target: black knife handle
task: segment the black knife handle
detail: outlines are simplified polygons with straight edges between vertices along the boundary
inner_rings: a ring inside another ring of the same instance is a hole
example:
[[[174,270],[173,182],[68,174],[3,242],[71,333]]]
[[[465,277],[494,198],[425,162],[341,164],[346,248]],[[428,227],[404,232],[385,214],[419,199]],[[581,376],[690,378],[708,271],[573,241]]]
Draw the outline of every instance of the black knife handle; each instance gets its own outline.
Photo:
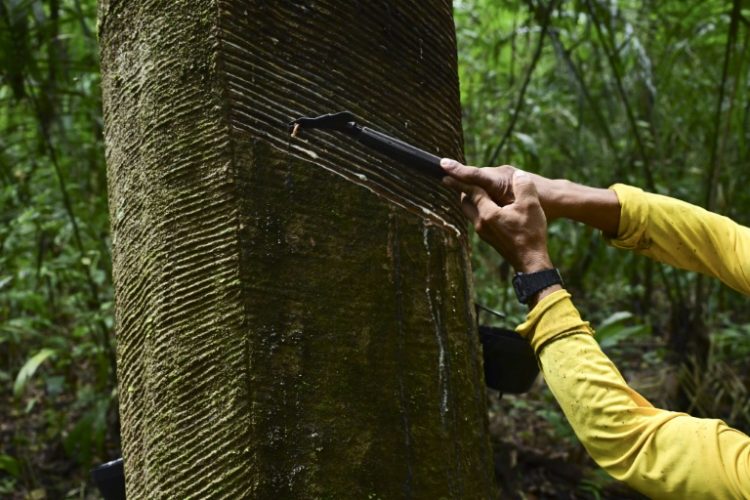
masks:
[[[357,127],[350,132],[358,141],[396,160],[415,167],[423,172],[435,177],[441,178],[446,175],[440,165],[441,158],[425,151],[405,142],[367,127]]]

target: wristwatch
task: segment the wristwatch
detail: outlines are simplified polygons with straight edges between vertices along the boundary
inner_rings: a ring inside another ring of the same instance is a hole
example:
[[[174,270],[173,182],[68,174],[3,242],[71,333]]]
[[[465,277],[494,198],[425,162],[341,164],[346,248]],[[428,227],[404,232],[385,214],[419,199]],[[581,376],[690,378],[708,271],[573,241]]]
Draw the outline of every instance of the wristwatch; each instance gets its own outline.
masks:
[[[554,268],[531,273],[517,273],[514,277],[512,281],[513,286],[518,299],[521,303],[526,304],[539,292],[547,288],[556,284],[563,285],[563,281],[558,269]]]

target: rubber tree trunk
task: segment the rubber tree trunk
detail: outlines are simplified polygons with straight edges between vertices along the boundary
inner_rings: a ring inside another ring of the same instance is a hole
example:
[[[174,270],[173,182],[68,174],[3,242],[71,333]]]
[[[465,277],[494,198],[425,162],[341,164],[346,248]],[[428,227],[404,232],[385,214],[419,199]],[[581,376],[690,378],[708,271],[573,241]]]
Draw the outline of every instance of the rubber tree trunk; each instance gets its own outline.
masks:
[[[495,495],[480,354],[476,333],[466,235],[456,198],[438,183],[361,148],[347,138],[317,131],[291,141],[285,124],[294,117],[349,109],[372,125],[441,155],[461,157],[462,141],[451,0],[327,1],[195,0],[189,1],[101,1],[99,22],[113,248],[122,440],[129,498],[489,498]]]

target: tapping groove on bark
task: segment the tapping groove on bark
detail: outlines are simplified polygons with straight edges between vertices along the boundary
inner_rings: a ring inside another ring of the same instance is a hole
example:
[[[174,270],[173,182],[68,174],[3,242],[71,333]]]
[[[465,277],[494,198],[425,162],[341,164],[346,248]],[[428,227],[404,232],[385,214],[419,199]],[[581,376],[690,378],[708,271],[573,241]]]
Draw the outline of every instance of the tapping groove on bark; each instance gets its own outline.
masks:
[[[100,33],[115,280],[119,388],[128,495],[132,498],[439,498],[491,498],[495,493],[474,318],[465,227],[455,197],[437,182],[365,150],[348,139],[320,132],[292,142],[284,125],[293,117],[349,109],[373,125],[435,153],[460,158],[462,145],[451,4],[448,0],[348,2],[321,1],[201,0],[190,3],[138,0],[101,2]]]
[[[463,224],[454,199],[432,179],[421,176],[351,143],[350,139],[323,133],[305,133],[303,141],[291,141],[284,127],[292,118],[348,109],[376,127],[401,137],[437,154],[459,156],[461,151],[460,108],[444,104],[458,101],[455,71],[455,43],[449,5],[428,10],[412,2],[361,2],[354,6],[342,7],[339,1],[315,2],[314,8],[301,3],[287,2],[271,7],[263,2],[241,2],[219,1],[219,53],[226,72],[231,124],[239,137],[245,132],[254,137],[263,137],[277,147],[310,159],[300,148],[314,155],[316,166],[326,168],[440,224],[460,228]],[[321,25],[308,22],[313,11],[327,16]],[[295,62],[287,66],[279,65],[278,60]],[[400,104],[410,101],[409,110]]]

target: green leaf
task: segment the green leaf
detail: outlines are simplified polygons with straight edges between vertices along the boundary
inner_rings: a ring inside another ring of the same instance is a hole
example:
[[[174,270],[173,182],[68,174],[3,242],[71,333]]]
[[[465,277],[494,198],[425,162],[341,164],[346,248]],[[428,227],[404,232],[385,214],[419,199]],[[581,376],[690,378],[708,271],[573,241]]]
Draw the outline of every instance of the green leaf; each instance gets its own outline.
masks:
[[[14,383],[14,396],[17,398],[21,396],[28,382],[42,363],[51,356],[56,354],[55,350],[47,348],[44,348],[28,359],[19,372]]]
[[[513,135],[518,141],[521,145],[524,151],[525,151],[533,156],[538,156],[538,151],[536,143],[533,137],[527,134],[520,132],[514,132]]]
[[[15,458],[9,455],[5,454],[0,454],[0,469],[5,471],[12,476],[16,478],[20,476],[21,469],[20,464]]]
[[[631,338],[646,335],[650,330],[648,326],[642,324],[630,325],[626,324],[634,317],[631,313],[624,311],[620,311],[614,313],[604,320],[596,330],[596,337],[601,347],[606,348],[615,346],[621,342]]]
[[[608,328],[621,323],[633,317],[632,313],[625,311],[619,311],[614,313],[601,322],[601,323],[597,329],[598,335],[603,335],[601,331],[605,331]]]

